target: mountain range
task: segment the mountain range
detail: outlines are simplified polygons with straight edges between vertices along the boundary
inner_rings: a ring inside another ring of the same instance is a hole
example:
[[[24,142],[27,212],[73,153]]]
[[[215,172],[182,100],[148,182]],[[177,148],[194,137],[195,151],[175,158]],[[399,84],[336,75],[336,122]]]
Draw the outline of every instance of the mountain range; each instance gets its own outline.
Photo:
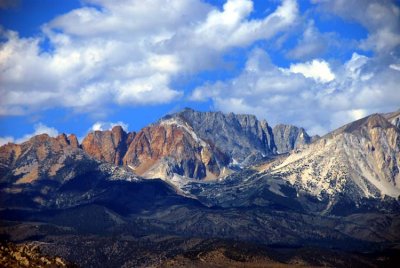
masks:
[[[398,252],[400,238],[400,112],[374,114],[348,124],[323,136],[309,136],[303,128],[280,124],[274,127],[252,115],[225,114],[220,112],[200,112],[187,108],[180,112],[168,115],[137,132],[126,132],[118,125],[109,130],[91,132],[79,143],[75,135],[62,134],[56,137],[40,134],[21,144],[10,143],[0,147],[0,235],[3,239],[17,243],[34,242],[47,254],[60,256],[81,266],[161,266],[171,263],[198,264],[201,260],[200,256],[212,256],[225,264],[233,258],[230,251],[244,258],[255,255],[283,264],[293,264],[293,260],[300,259],[304,265],[360,266],[388,264]],[[313,259],[303,252],[304,246],[320,250],[321,259]],[[284,258],[278,257],[289,249],[290,253]],[[90,250],[90,245],[98,245],[98,250]],[[369,253],[362,256],[348,251]],[[376,259],[380,253],[384,258]]]
[[[214,179],[229,173],[232,166],[248,166],[269,156],[287,152],[311,142],[310,138],[304,129],[289,125],[279,125],[272,129],[265,120],[259,121],[254,115],[236,115],[232,113],[226,115],[220,112],[197,112],[187,108],[181,112],[164,117],[156,123],[144,128],[137,133],[133,132],[127,133],[119,126],[115,127],[110,131],[96,131],[83,138],[82,149],[91,156],[99,160],[129,167],[137,174],[148,178],[155,177],[166,178],[175,174],[191,179]]]

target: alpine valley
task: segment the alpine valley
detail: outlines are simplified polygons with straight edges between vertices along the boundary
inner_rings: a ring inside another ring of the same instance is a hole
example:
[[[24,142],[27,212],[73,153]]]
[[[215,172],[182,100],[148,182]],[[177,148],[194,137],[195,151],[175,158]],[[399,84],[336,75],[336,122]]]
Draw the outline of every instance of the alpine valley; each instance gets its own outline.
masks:
[[[42,133],[21,144],[8,143],[0,148],[0,233],[3,249],[15,248],[14,258],[30,261],[18,247],[39,249],[40,253],[59,261],[58,266],[77,265],[83,267],[285,267],[293,266],[386,267],[400,263],[400,112],[371,115],[346,125],[322,137],[308,135],[303,128],[281,124],[273,127],[251,115],[215,112],[200,112],[187,108],[180,112],[168,115],[137,132],[126,133],[119,125],[110,130],[90,132],[80,144],[76,136],[62,134],[55,138]]]

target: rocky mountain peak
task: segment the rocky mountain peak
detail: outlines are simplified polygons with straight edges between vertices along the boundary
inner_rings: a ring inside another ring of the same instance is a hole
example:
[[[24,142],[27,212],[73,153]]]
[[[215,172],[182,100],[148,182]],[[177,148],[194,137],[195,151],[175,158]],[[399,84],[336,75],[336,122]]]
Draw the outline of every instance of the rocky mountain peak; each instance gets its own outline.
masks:
[[[393,126],[385,117],[379,114],[374,114],[369,117],[368,118],[367,123],[367,127],[371,129],[371,128],[375,128],[377,127],[386,129],[388,128],[392,128]]]
[[[71,134],[67,136],[66,134],[62,133],[56,137],[56,140],[65,146],[71,146],[75,148],[79,148],[79,143],[77,138],[76,135],[72,134]]]
[[[271,168],[273,174],[278,174],[294,185],[322,199],[327,196],[336,202],[338,195],[344,195],[355,203],[364,198],[382,198],[386,196],[397,198],[400,194],[400,131],[382,115],[374,114],[344,126],[326,135],[306,148],[290,155],[282,162]]]
[[[29,143],[34,144],[42,143],[50,140],[50,136],[48,134],[44,133],[42,134],[41,134],[31,137],[28,141]]]
[[[180,112],[163,117],[157,122],[141,130],[138,134],[125,132],[121,126],[114,126],[111,130],[90,132],[82,141],[81,148],[88,154],[96,159],[117,165],[128,165],[137,173],[144,176],[170,176],[174,174],[182,175],[192,178],[208,178],[221,176],[227,169],[230,164],[245,166],[260,160],[269,155],[275,154],[276,150],[272,129],[265,120],[259,120],[253,115],[216,112],[201,112],[186,108]],[[64,144],[79,147],[76,137],[61,135],[57,138]]]
[[[304,129],[288,125],[276,125],[273,130],[265,120],[260,121],[255,116],[245,115],[226,114],[219,112],[197,112],[188,108],[181,112],[167,116],[135,133],[127,133],[119,126],[115,126],[111,130],[90,132],[85,138],[80,149],[76,136],[61,134],[53,139],[46,134],[38,135],[21,144],[8,144],[0,148],[0,173],[6,182],[19,187],[43,179],[52,181],[69,179],[77,176],[80,170],[87,170],[88,163],[94,166],[101,164],[93,158],[116,165],[126,165],[118,169],[138,174],[147,178],[163,178],[179,187],[185,183],[190,183],[191,179],[221,179],[232,173],[233,177],[239,169],[246,173],[246,162],[253,171],[256,160],[263,167],[259,169],[269,176],[278,177],[300,191],[306,192],[320,199],[335,197],[345,194],[357,202],[363,198],[397,197],[400,193],[400,130],[389,121],[392,117],[376,114],[356,121],[336,130],[307,146],[311,139]],[[279,152],[290,151],[287,155],[275,155],[276,147]],[[108,164],[111,170],[119,168]],[[266,158],[271,162],[263,163]]]
[[[244,164],[249,163],[268,155],[274,154],[276,149],[274,144],[272,130],[266,121],[259,121],[254,115],[236,114],[231,113],[227,114],[220,112],[200,112],[189,109],[184,110],[168,116],[175,118],[183,118],[193,129],[198,136],[204,140],[208,141],[221,150],[224,154],[228,155],[237,162]]]
[[[79,142],[76,135],[75,134],[72,134],[68,135],[69,146],[70,145],[75,148],[79,148],[80,147]]]
[[[30,183],[34,182],[41,178],[60,180],[66,180],[72,176],[76,175],[75,170],[73,170],[73,166],[88,158],[81,149],[77,148],[73,139],[69,139],[64,133],[54,138],[46,134],[40,134],[21,144],[10,144],[0,147],[0,160],[1,166],[0,171],[4,181],[15,183],[16,185]],[[64,175],[59,177],[60,172]]]
[[[311,138],[306,132],[303,128],[299,128],[295,126],[282,124],[277,124],[273,129],[273,135],[276,147],[279,153],[285,153],[305,145],[311,143]]]
[[[393,125],[400,129],[400,110],[398,110],[398,111],[390,113],[384,114],[385,118]]]
[[[346,125],[339,129],[339,131],[335,131],[336,134],[342,132],[353,133],[360,132],[363,130],[369,130],[375,128],[379,128],[386,129],[395,127],[382,115],[378,114],[373,114],[371,115],[366,117],[358,120]]]
[[[121,126],[114,126],[112,130],[100,131],[95,131],[90,133],[86,136],[82,142],[82,149],[86,151],[90,155],[99,160],[118,165],[122,164],[122,160],[126,152],[129,145],[132,141],[135,135],[133,132],[128,134],[123,130]]]
[[[200,138],[187,123],[183,118],[165,117],[157,123],[144,128],[136,136],[130,145],[124,159],[124,164],[130,167],[138,174],[147,177],[170,177],[176,174],[196,179],[213,178],[217,177],[223,173],[223,167],[227,164],[226,158],[223,154],[219,153],[208,143]]]
[[[121,126],[117,125],[118,126],[114,126],[111,130],[112,135],[118,139],[122,139],[123,136],[127,135],[127,134],[123,129]]]

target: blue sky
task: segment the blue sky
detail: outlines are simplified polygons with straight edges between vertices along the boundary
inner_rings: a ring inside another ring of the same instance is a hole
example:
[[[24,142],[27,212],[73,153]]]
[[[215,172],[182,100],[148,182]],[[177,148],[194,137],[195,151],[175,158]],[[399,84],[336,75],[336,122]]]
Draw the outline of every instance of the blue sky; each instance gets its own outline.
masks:
[[[239,0],[186,0],[150,0],[146,1],[132,0],[107,1],[103,0],[23,0],[19,1],[2,0],[0,6],[0,143],[24,141],[34,134],[45,133],[56,135],[61,132],[74,133],[81,137],[93,129],[107,129],[116,124],[121,124],[131,131],[136,131],[166,114],[188,107],[203,111],[217,111],[255,114],[258,118],[267,120],[270,124],[285,123],[305,127],[310,134],[323,134],[346,123],[375,112],[386,112],[400,109],[400,14],[399,3],[395,1],[367,0],[330,1],[322,0],[267,0],[261,1]]]

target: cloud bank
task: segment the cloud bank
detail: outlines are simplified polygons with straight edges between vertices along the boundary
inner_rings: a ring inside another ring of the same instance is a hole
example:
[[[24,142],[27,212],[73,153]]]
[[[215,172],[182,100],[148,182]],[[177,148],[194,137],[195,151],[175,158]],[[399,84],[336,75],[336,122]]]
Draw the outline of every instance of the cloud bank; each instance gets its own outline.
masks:
[[[251,0],[230,0],[225,3],[222,10],[198,0],[172,0],[166,5],[162,0],[148,0],[145,5],[142,0],[121,0],[115,1],[85,0],[85,6],[58,17],[42,26],[42,37],[22,38],[15,32],[5,29],[0,29],[0,37],[6,41],[0,45],[1,102],[0,115],[21,115],[54,107],[65,107],[84,112],[90,112],[110,104],[123,105],[153,105],[171,102],[182,97],[184,93],[171,87],[171,82],[180,75],[206,70],[221,61],[225,52],[234,47],[245,47],[258,40],[266,40],[290,26],[297,17],[297,3],[293,0],[286,0],[274,11],[260,19],[248,19],[254,7]],[[51,50],[42,50],[42,42],[49,42]]]
[[[395,1],[365,0],[338,0],[334,1],[312,0],[308,10],[302,10],[296,0],[282,0],[276,7],[260,16],[254,16],[254,3],[249,0],[227,0],[220,8],[199,0],[170,0],[167,6],[163,0],[148,0],[145,5],[140,0],[82,0],[82,7],[59,16],[41,26],[40,36],[20,37],[18,33],[0,27],[0,116],[26,115],[42,112],[50,108],[61,107],[82,113],[98,113],[113,105],[122,106],[157,105],[188,100],[197,101],[211,100],[213,108],[227,112],[252,113],[268,120],[271,124],[288,123],[305,127],[312,134],[322,134],[352,120],[357,119],[370,113],[397,110],[400,105],[398,86],[400,82],[400,10]],[[237,49],[247,51],[245,65],[236,77],[218,80],[214,79],[185,90],[173,86],[184,77],[194,77],[203,71],[224,70],[225,57]],[[367,31],[367,36],[359,39],[340,36],[339,32],[324,32],[315,18],[316,14],[328,20],[333,17],[359,25]],[[327,51],[352,52],[345,59],[331,55],[327,57]],[[273,53],[277,53],[288,61],[284,67],[273,61]],[[95,129],[108,129],[112,123],[97,122]],[[3,137],[1,142],[12,141],[13,137]]]
[[[326,61],[317,59],[309,62],[295,64],[286,69],[273,65],[267,53],[257,48],[250,55],[245,67],[239,76],[226,81],[220,81],[196,88],[193,92],[191,98],[200,101],[208,99],[212,99],[216,109],[227,112],[248,113],[256,114],[259,118],[267,118],[271,124],[286,123],[294,123],[304,127],[312,134],[323,134],[344,124],[363,117],[376,111],[397,110],[400,104],[400,96],[397,86],[400,82],[400,77],[396,71],[383,64],[377,59],[371,58],[354,53],[351,59],[343,65],[332,66]]]

